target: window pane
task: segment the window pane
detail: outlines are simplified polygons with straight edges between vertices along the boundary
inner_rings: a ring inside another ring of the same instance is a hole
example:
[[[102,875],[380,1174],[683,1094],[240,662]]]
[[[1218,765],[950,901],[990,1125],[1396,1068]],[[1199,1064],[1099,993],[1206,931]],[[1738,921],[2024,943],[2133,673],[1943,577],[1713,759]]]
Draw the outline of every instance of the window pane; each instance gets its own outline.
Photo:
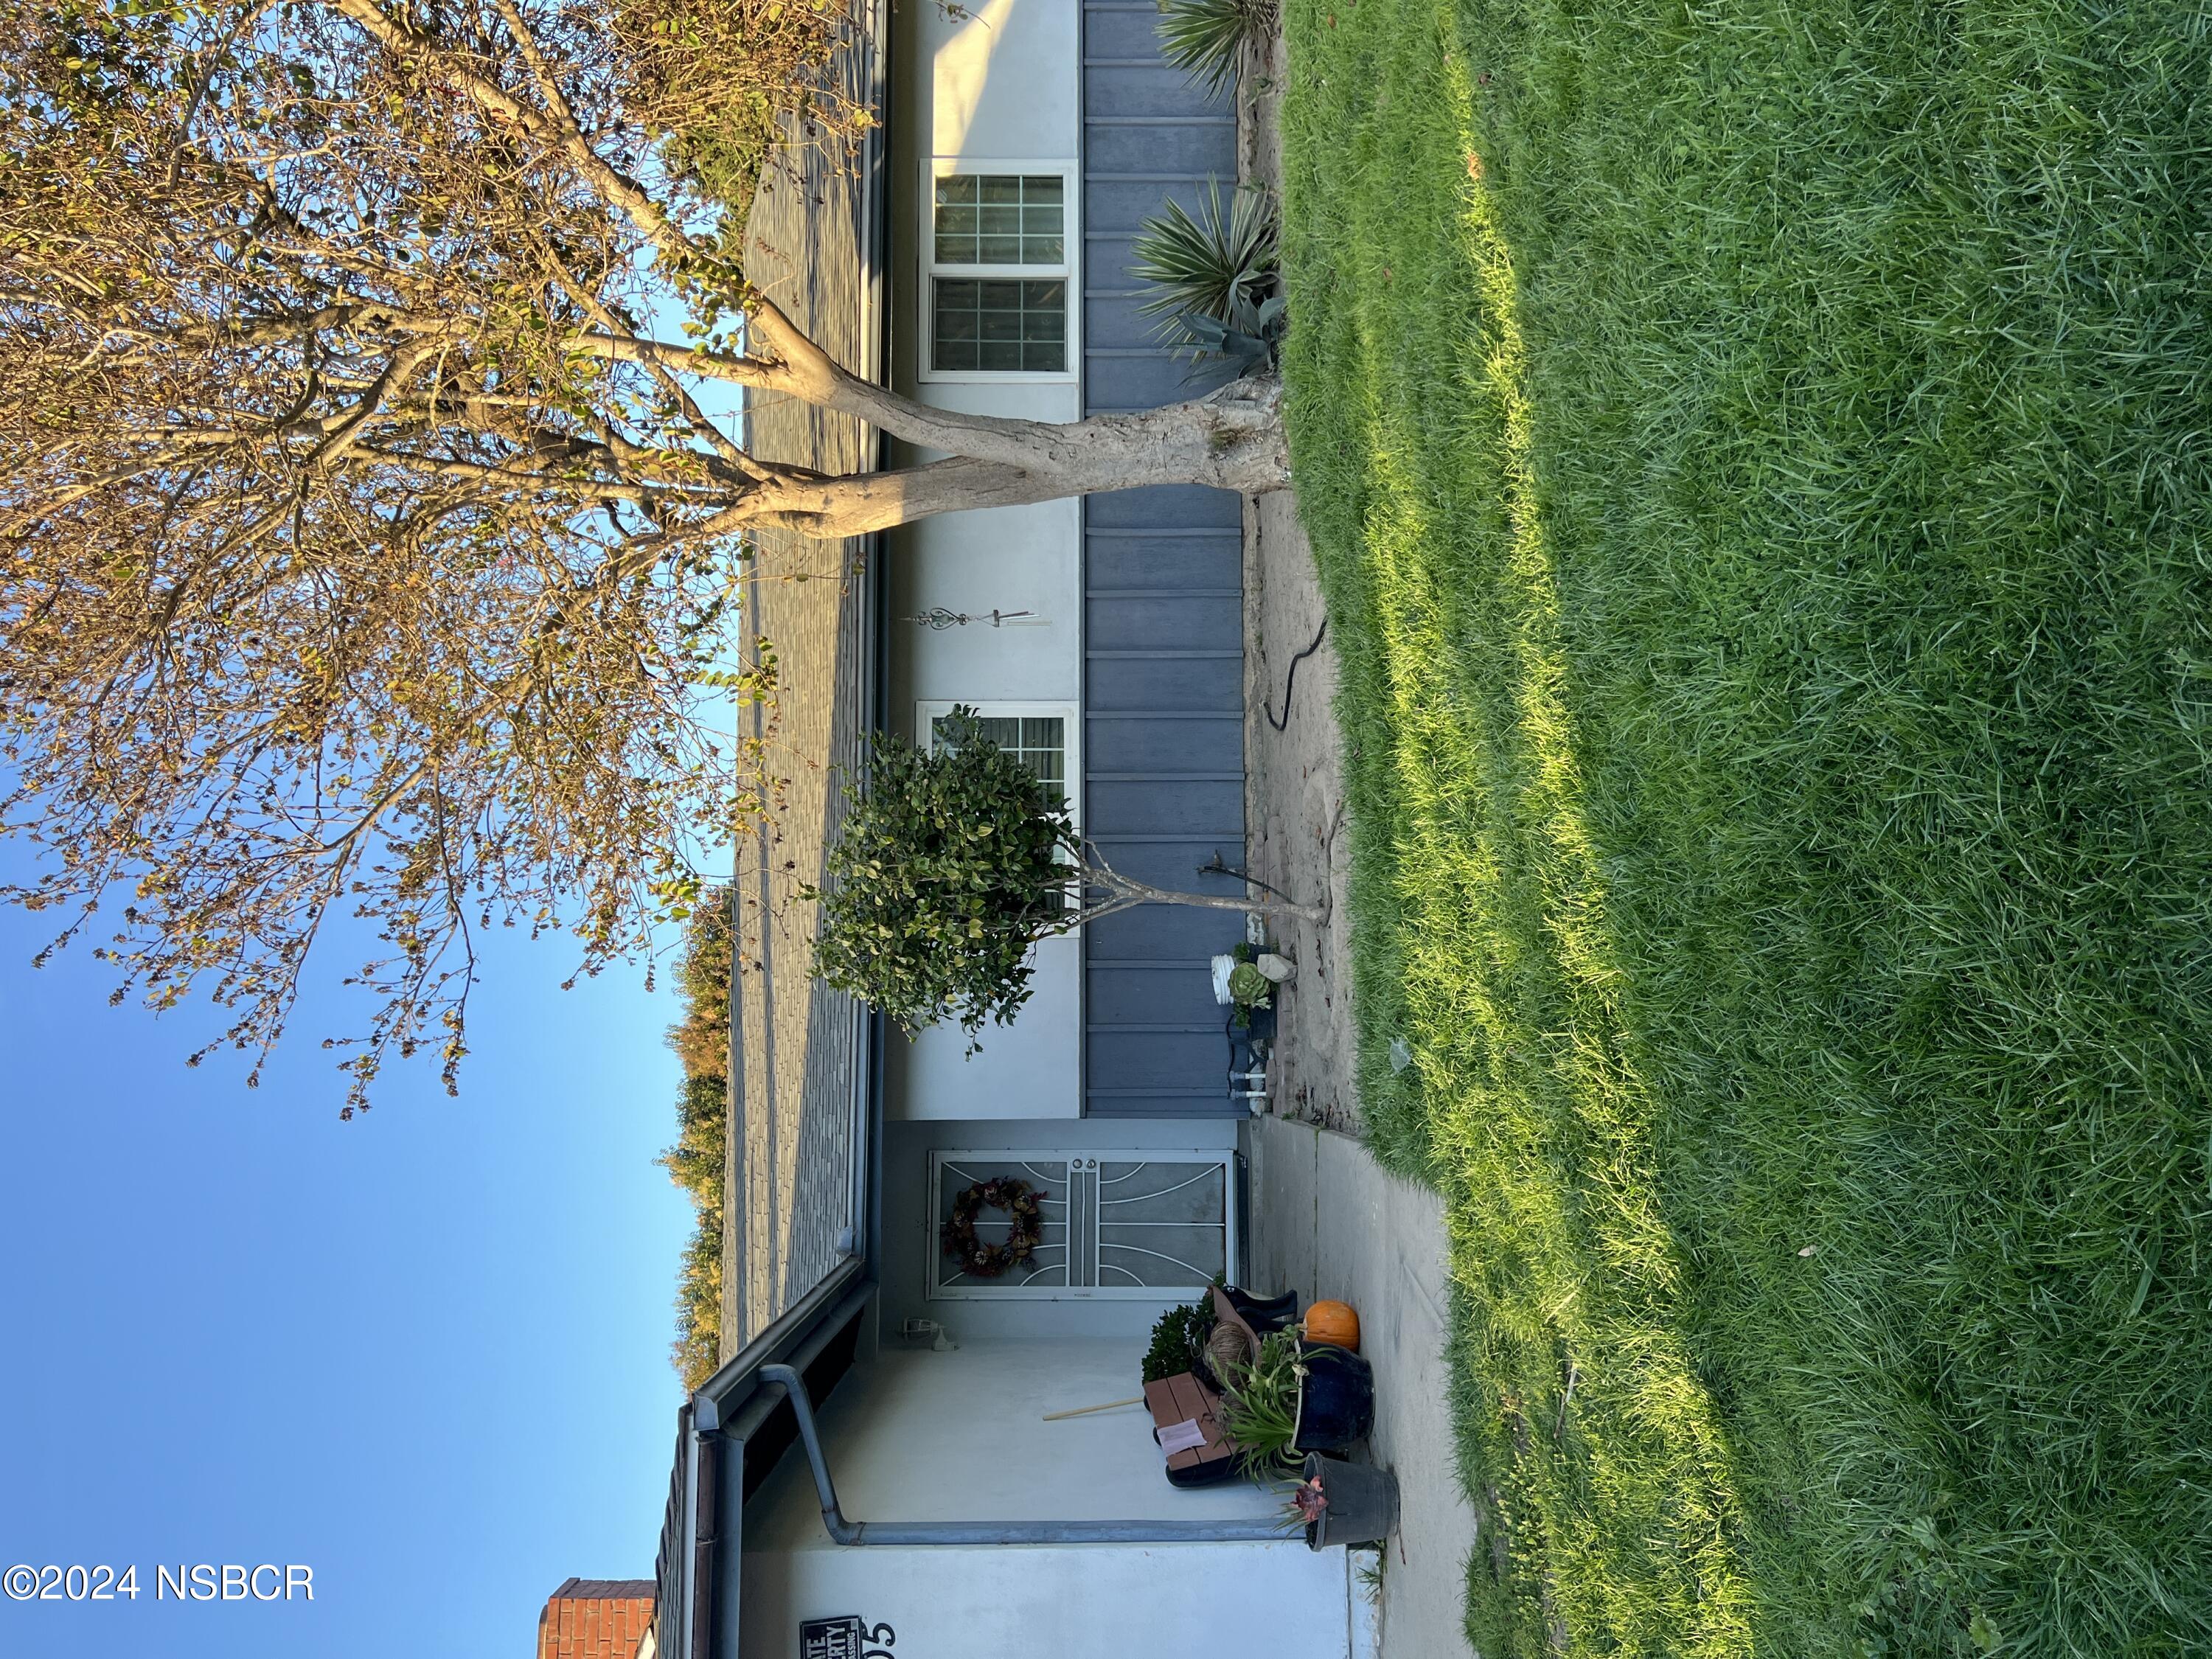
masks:
[[[936,181],[933,231],[936,261],[940,264],[1025,265],[1058,265],[1065,261],[1065,183],[1060,175],[970,175],[941,178]]]
[[[995,372],[1063,373],[1066,361],[1066,283],[941,277],[933,283],[933,366],[940,369],[979,368]],[[969,343],[981,343],[980,354]]]
[[[1036,775],[1047,798],[1055,803],[1066,801],[1066,767],[1064,718],[1057,716],[981,716],[977,722],[981,735],[1029,768]],[[931,732],[933,745],[944,743],[947,715],[933,716]]]

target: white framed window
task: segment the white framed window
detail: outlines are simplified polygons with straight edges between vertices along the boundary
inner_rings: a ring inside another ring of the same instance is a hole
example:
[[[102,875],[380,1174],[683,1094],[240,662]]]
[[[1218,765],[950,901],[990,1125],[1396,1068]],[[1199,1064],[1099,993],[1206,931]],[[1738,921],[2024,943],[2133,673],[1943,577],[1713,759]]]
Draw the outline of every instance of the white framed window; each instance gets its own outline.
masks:
[[[921,378],[933,380],[1066,381],[1075,380],[1077,303],[1074,169],[1071,162],[981,161],[940,157],[926,163]]]
[[[1064,803],[1079,823],[1079,724],[1074,705],[1063,703],[932,700],[917,703],[915,729],[922,745],[933,752],[938,745],[942,722],[959,706],[974,708],[986,737],[1031,769],[1051,796]]]

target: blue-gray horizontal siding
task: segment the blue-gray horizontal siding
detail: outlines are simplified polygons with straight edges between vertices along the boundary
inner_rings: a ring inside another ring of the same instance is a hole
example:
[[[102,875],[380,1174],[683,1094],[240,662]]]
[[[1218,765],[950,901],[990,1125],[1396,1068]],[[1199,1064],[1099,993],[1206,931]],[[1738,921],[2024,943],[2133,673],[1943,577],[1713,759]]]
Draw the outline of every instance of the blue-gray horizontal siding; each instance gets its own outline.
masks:
[[[1158,886],[1237,896],[1239,883],[1197,872],[1217,855],[1241,867],[1244,852],[1241,507],[1234,495],[1202,489],[1154,488],[1091,498],[1085,505],[1085,820],[1087,831],[1115,867]],[[1233,189],[1236,170],[1234,113],[1159,58],[1152,0],[1095,0],[1085,7],[1084,393],[1086,413],[1146,408],[1192,395],[1207,384],[1161,345],[1130,268],[1134,237],[1170,198],[1194,210],[1214,178]],[[1150,905],[1109,918],[1085,929],[1085,1110],[1095,1116],[1206,1115],[1231,1113],[1224,1018],[1212,994],[1207,960],[1242,937],[1239,913]]]

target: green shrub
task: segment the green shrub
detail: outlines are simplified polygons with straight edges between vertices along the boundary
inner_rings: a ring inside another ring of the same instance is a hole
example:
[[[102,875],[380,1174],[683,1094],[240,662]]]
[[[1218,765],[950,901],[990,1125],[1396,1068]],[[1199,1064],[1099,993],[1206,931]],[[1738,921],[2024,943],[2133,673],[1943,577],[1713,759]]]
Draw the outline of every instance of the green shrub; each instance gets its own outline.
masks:
[[[677,1144],[663,1151],[656,1162],[668,1170],[674,1183],[690,1194],[703,1219],[711,1213],[719,1228],[726,1164],[727,1119],[727,1080],[720,1076],[688,1076],[679,1090],[679,1136]]]
[[[1151,1344],[1142,1363],[1141,1378],[1146,1383],[1196,1370],[1204,1352],[1204,1345],[1214,1328],[1215,1317],[1209,1296],[1192,1304],[1173,1306],[1160,1316],[1152,1328]]]
[[[719,1212],[710,1227],[703,1218],[686,1249],[680,1268],[677,1311],[677,1334],[672,1346],[672,1360],[687,1391],[699,1388],[719,1365],[722,1285],[722,1232]]]

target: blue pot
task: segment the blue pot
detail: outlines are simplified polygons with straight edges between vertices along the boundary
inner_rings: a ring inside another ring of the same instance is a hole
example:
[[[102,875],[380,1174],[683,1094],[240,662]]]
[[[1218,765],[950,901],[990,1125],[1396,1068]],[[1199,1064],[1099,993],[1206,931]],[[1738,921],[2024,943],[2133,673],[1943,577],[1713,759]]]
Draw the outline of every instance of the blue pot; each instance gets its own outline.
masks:
[[[1293,1446],[1301,1452],[1340,1452],[1367,1436],[1371,1430],[1375,1411],[1372,1368],[1362,1356],[1328,1344],[1301,1344],[1305,1372],[1299,1391]]]

